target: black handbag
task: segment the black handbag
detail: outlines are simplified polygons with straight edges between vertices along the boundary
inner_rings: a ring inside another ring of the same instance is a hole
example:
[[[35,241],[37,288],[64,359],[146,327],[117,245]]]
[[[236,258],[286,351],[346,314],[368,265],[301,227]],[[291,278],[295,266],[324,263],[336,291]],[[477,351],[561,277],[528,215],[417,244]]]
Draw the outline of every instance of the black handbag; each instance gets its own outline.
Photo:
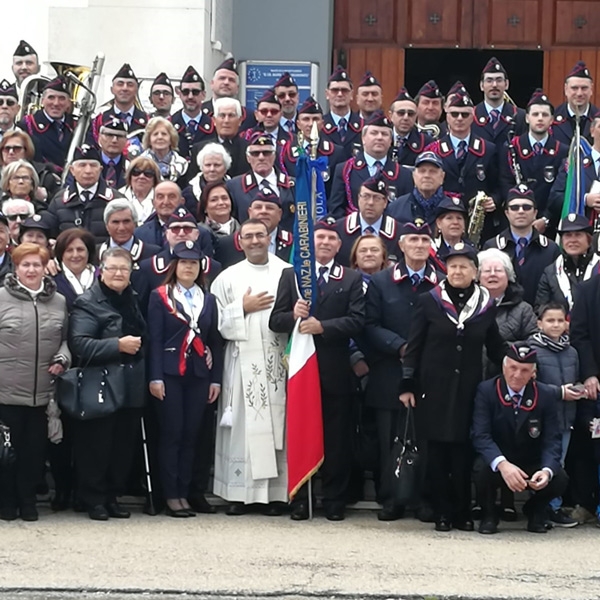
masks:
[[[71,417],[77,420],[89,420],[109,416],[124,406],[126,392],[124,366],[120,364],[109,364],[71,368],[57,378],[57,384],[56,399],[61,410]]]
[[[419,477],[418,471],[420,458],[416,440],[413,411],[410,405],[407,410],[403,437],[398,433],[394,441],[384,475],[382,495],[393,502],[397,506],[407,506],[416,495],[418,487]]]
[[[11,435],[9,427],[2,422],[0,422],[0,470],[9,468],[14,465],[16,458],[15,450],[11,442]]]

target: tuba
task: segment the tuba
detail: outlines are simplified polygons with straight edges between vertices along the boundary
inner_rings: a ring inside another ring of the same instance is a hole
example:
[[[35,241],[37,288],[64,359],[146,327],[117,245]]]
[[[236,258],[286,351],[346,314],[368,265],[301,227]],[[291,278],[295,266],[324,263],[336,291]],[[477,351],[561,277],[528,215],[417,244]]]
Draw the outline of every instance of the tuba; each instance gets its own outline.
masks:
[[[19,87],[18,100],[20,108],[15,121],[18,122],[26,116],[35,112],[42,108],[41,101],[43,88],[50,80],[50,78],[37,74],[33,74],[25,78]]]
[[[479,190],[476,195],[471,199],[469,201],[469,212],[470,216],[467,229],[467,235],[476,247],[478,247],[485,220],[485,211],[483,206],[483,202],[487,196],[485,192]]]
[[[436,140],[440,137],[441,132],[441,128],[438,124],[434,123],[430,123],[425,125],[419,125],[417,122],[416,126],[418,131],[429,135]]]

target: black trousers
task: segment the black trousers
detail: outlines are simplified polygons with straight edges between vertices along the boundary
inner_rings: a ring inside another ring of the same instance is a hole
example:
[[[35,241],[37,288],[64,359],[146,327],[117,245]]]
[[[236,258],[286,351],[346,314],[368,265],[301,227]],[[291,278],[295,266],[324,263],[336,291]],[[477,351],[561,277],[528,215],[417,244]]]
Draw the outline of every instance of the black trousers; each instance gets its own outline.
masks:
[[[189,489],[189,496],[194,497],[203,496],[209,488],[209,483],[212,467],[214,463],[214,456],[216,440],[216,412],[217,402],[206,405],[203,413],[199,431],[196,440],[196,445],[192,473],[192,477]]]
[[[0,502],[2,506],[13,508],[34,505],[36,501],[36,487],[43,477],[46,444],[48,436],[46,406],[33,407],[6,405],[0,405],[0,420],[10,428],[11,440],[16,456],[16,464],[8,469],[0,471]]]
[[[508,489],[499,471],[494,472],[479,456],[474,467],[476,487],[482,503],[482,513],[483,517],[495,518],[495,502],[498,488]],[[534,493],[528,501],[528,505],[531,507],[532,513],[541,514],[552,499],[563,494],[568,484],[568,477],[565,471],[561,468],[553,477],[545,488]],[[540,466],[518,466],[530,476],[539,470]]]
[[[122,409],[107,417],[74,422],[74,448],[79,500],[88,508],[114,501],[116,497],[125,494],[130,473],[140,426],[141,409]]]
[[[443,516],[449,518],[468,519],[470,512],[470,492],[472,457],[472,450],[469,442],[442,442],[428,440],[427,445],[427,472],[426,479],[430,485],[433,507],[437,518]]]
[[[52,476],[54,480],[56,495],[64,495],[68,497],[72,493],[74,486],[73,440],[73,420],[65,414],[62,414],[60,418],[63,426],[63,438],[60,443],[56,444],[48,442],[48,455]]]
[[[379,475],[385,476],[386,470],[394,440],[402,426],[399,422],[399,409],[394,410],[388,409],[376,409],[376,420],[379,451]],[[389,499],[384,486],[378,485],[378,499],[381,503],[385,503]]]

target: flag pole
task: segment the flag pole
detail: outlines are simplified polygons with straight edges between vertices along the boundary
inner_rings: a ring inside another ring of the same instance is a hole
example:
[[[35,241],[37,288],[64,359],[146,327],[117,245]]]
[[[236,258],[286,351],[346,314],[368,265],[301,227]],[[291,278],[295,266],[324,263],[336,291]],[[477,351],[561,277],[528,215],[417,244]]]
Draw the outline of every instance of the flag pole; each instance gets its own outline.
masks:
[[[576,169],[575,178],[576,188],[577,210],[578,214],[580,212],[581,204],[581,140],[580,117],[579,107],[575,105],[575,118],[576,116],[575,131],[576,144],[575,153],[575,165]],[[583,214],[585,214],[585,207],[583,207]]]

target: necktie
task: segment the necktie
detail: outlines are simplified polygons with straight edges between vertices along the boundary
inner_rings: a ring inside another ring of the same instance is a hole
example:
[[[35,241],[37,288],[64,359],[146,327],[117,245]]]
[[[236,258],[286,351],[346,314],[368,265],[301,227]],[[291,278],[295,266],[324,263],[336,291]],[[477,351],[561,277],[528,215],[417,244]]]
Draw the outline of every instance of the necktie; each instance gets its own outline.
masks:
[[[496,109],[493,109],[490,113],[490,118],[492,125],[493,130],[495,130],[498,128],[500,121],[500,111]]]
[[[541,142],[535,142],[533,146],[534,154],[537,156],[541,155],[543,150],[543,146]]]
[[[521,395],[519,394],[514,394],[512,397],[512,404],[514,409],[517,410],[518,410],[520,403],[521,399]]]
[[[293,134],[295,131],[294,124],[292,120],[288,120],[286,121],[286,125],[287,131],[291,134]]]
[[[375,233],[375,229],[371,226],[370,225],[365,228],[364,233],[373,234]]]
[[[61,142],[64,140],[64,123],[61,121],[54,121],[58,134],[58,141]]]
[[[193,294],[190,289],[186,289],[184,293],[184,295],[188,303],[190,310],[193,311]]]
[[[106,172],[105,178],[109,187],[117,187],[116,163],[112,159],[108,161],[108,166]]]
[[[91,197],[91,192],[88,190],[84,190],[81,194],[81,200],[84,204],[88,202],[90,202],[89,201]]]
[[[517,242],[516,254],[518,261],[518,265],[521,266],[524,264],[525,258],[525,248],[527,247],[528,243],[527,239],[523,237],[520,237]]]
[[[466,141],[463,140],[459,142],[458,147],[456,151],[456,161],[461,162],[465,159],[466,155],[466,148],[467,146]]]
[[[413,273],[410,277],[412,284],[413,289],[415,289],[419,286],[421,279],[420,275],[417,273]]]
[[[322,267],[319,267],[319,275],[317,281],[317,283],[321,293],[326,283],[325,276],[328,270],[328,268],[324,266],[320,266]]]
[[[190,134],[194,135],[196,131],[198,123],[197,122],[197,121],[192,119],[188,122],[187,129]]]
[[[379,174],[382,170],[383,168],[383,164],[381,161],[377,160],[374,164],[376,170],[375,171],[375,175]]]
[[[341,141],[344,142],[346,136],[347,130],[347,121],[345,118],[341,118],[338,123],[338,128],[339,136]]]
[[[121,112],[116,115],[118,119],[119,119],[124,123],[127,125],[129,124],[129,114],[124,112]]]

